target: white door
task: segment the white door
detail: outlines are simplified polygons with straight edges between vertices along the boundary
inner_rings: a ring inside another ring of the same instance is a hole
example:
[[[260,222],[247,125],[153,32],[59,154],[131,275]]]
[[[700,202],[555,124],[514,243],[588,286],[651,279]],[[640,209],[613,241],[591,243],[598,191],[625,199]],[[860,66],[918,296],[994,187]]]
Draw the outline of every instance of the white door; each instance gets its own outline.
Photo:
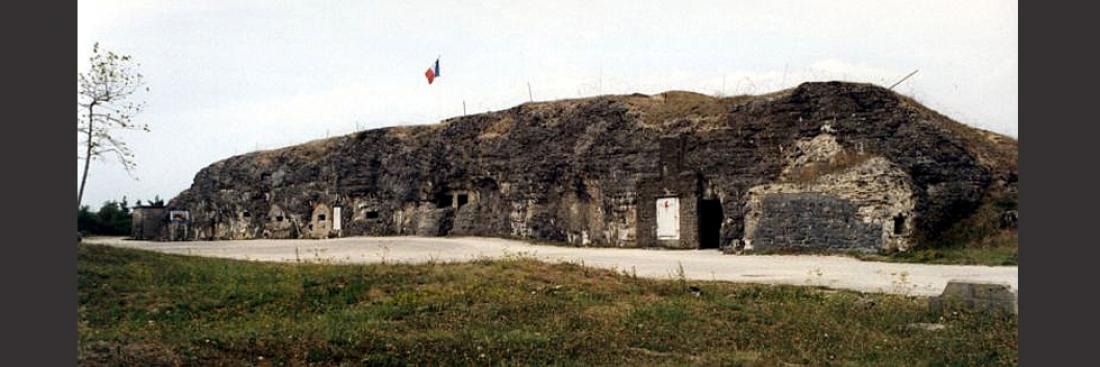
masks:
[[[333,210],[333,222],[332,226],[333,230],[340,231],[342,222],[341,219],[341,207],[334,207]]]
[[[678,198],[660,198],[656,200],[657,212],[657,238],[660,240],[678,240],[680,232],[679,203]]]

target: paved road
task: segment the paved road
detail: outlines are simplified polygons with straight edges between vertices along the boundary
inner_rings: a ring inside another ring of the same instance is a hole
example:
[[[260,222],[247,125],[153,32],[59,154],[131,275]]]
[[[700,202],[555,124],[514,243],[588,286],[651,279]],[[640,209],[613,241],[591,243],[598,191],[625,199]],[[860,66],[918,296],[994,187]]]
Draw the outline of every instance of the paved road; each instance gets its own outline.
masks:
[[[493,238],[381,237],[353,237],[325,240],[266,240],[163,242],[134,241],[117,238],[87,238],[85,242],[171,253],[262,261],[325,261],[341,263],[455,261],[523,255],[547,261],[564,261],[634,273],[640,276],[669,279],[676,276],[681,265],[686,278],[697,280],[718,280],[740,282],[824,286],[831,288],[927,296],[939,294],[950,279],[989,281],[1007,284],[1018,290],[1018,267],[1001,267],[909,264],[869,262],[838,256],[805,256],[725,255],[715,250],[673,250],[563,247],[532,244],[520,241]]]

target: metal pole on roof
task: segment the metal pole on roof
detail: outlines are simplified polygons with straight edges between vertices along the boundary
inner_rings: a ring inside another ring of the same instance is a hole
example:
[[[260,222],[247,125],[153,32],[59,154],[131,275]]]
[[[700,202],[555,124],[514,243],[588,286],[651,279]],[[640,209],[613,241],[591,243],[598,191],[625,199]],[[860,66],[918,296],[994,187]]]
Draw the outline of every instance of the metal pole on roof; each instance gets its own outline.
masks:
[[[787,63],[784,68],[784,72],[783,74],[781,83],[780,88],[784,88],[786,87],[785,82],[788,71],[789,63]]]
[[[602,83],[603,67],[601,62],[599,77],[598,88],[598,94],[601,95],[603,94],[602,89]]]
[[[906,80],[917,73],[920,69],[917,69],[907,75],[900,80],[889,87],[888,90],[892,90],[892,89]]]

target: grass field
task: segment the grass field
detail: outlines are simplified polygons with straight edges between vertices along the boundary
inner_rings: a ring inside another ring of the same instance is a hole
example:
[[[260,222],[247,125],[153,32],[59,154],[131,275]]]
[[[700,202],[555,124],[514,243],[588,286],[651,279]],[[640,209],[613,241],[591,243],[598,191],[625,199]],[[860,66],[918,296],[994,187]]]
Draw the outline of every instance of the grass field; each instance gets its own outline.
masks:
[[[1001,231],[987,235],[981,239],[964,245],[950,247],[918,250],[884,256],[872,255],[856,256],[864,260],[917,263],[1002,266],[1006,265],[1017,266],[1019,262],[1018,257],[1019,244],[1017,231]]]
[[[925,299],[798,287],[648,279],[571,264],[548,264],[522,258],[464,263],[343,265],[313,264],[274,264],[170,255],[84,244],[78,245],[79,363],[86,365],[710,365],[1011,365],[1017,364],[1017,320],[1011,316],[954,312],[939,316],[927,311]],[[907,326],[914,323],[941,323],[947,328],[932,331]]]
[[[879,255],[862,255],[856,256],[862,260],[873,261],[939,264],[974,265],[1005,266],[1018,266],[1018,247],[1010,247],[970,248],[960,247],[958,248],[934,249],[917,250],[885,256]]]

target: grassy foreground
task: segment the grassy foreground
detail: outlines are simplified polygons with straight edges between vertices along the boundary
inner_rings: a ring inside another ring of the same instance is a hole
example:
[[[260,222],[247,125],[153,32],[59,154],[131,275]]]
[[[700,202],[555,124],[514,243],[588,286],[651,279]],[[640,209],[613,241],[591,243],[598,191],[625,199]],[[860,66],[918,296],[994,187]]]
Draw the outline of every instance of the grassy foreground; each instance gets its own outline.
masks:
[[[856,256],[864,260],[915,263],[1001,266],[1018,266],[1018,252],[1019,248],[1018,235],[1017,231],[1001,231],[995,234],[988,235],[980,241],[976,241],[963,245],[941,248],[925,249],[893,254],[888,256],[874,255],[864,255]]]
[[[1018,266],[1018,247],[960,248],[932,249],[926,249],[894,254],[888,256],[876,255],[857,255],[861,260],[913,263],[968,265],[1007,266]]]
[[[937,316],[926,311],[925,299],[798,287],[648,279],[570,264],[548,264],[526,259],[427,264],[325,265],[274,264],[180,256],[83,244],[78,246],[78,357],[84,365],[565,365],[1012,365],[1017,363],[1017,322],[1014,317],[960,313]],[[913,323],[943,323],[947,328],[933,331],[906,326]]]

